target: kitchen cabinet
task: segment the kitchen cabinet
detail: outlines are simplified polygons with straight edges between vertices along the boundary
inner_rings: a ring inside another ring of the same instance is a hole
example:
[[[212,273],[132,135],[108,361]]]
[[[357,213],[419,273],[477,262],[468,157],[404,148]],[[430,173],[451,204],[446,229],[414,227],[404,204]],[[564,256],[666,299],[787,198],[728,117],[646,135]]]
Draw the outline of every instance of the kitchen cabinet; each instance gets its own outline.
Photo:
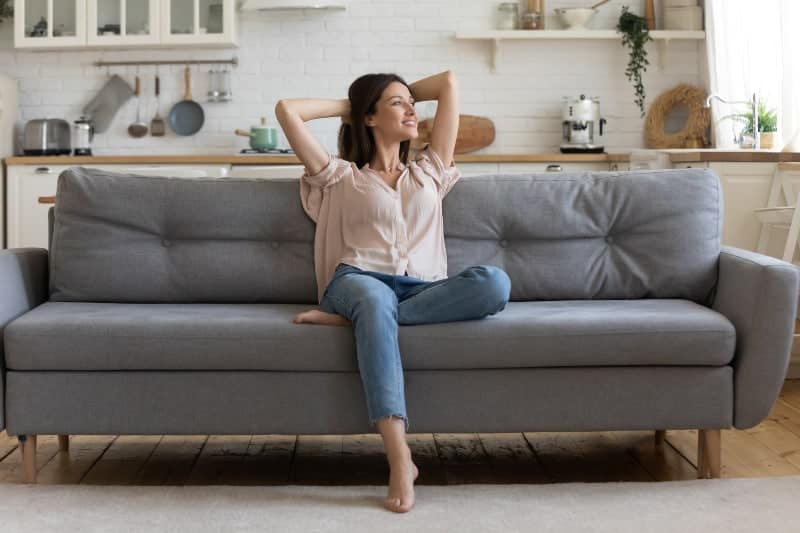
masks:
[[[87,0],[87,44],[93,45],[111,46],[145,44],[158,44],[160,39],[159,30],[159,18],[160,12],[158,0]]]
[[[551,161],[549,162],[521,163],[508,163],[502,162],[498,164],[498,173],[503,174],[533,173],[554,172],[552,173],[565,172],[609,171],[609,162],[582,162],[560,161]]]
[[[462,177],[469,177],[487,174],[495,174],[497,171],[498,163],[490,163],[456,163],[456,165],[462,173]]]
[[[15,48],[72,48],[86,45],[86,0],[16,0],[14,7]]]
[[[304,165],[233,165],[227,177],[236,178],[278,179],[285,179],[289,178],[298,180],[304,173]]]
[[[0,249],[4,249],[7,248],[6,239],[5,224],[6,226],[5,217],[5,187],[0,184]]]
[[[15,7],[15,48],[27,49],[93,48],[97,49],[118,48],[192,46],[235,46],[235,16],[236,0],[17,0]]]
[[[234,28],[235,10],[235,0],[161,0],[161,44],[231,44],[235,42]]]
[[[41,204],[38,200],[41,196],[55,196],[58,176],[63,171],[73,165],[8,165],[7,170],[7,231],[6,236],[8,248],[27,247],[36,247],[47,248],[48,236],[48,211],[52,204]],[[93,165],[89,164],[84,167],[103,169],[113,172],[136,173],[143,175],[169,176],[182,178],[203,177],[221,178],[228,175],[229,165]]]
[[[557,172],[610,171],[610,164],[607,162],[585,162],[555,161],[513,163],[507,162],[490,163],[492,162],[472,163],[457,163],[458,168],[461,170],[463,177],[468,177],[489,174],[511,174]]]

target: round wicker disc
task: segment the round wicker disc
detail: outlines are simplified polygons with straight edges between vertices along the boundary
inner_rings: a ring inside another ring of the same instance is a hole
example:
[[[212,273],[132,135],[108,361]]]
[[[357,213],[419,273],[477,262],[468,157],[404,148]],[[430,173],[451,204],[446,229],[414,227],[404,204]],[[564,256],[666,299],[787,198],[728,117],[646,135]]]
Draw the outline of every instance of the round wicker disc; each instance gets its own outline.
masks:
[[[648,148],[682,148],[688,139],[699,137],[705,137],[710,121],[710,109],[705,108],[706,93],[703,89],[687,84],[680,84],[675,87],[663,93],[656,98],[648,110],[645,122],[645,140]],[[667,114],[675,107],[681,105],[687,106],[689,113],[685,127],[680,131],[668,135],[664,130],[664,121]]]

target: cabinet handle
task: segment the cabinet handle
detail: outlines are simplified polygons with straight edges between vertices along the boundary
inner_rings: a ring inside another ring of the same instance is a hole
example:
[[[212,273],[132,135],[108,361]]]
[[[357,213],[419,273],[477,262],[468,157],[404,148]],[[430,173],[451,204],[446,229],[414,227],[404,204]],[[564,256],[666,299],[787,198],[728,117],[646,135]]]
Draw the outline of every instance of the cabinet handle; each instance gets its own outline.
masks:
[[[559,164],[549,164],[551,165],[547,165],[546,170],[548,172],[562,172],[563,170],[562,166]]]
[[[56,200],[56,196],[40,196],[38,199],[38,203],[43,204],[55,204]]]
[[[38,167],[35,169],[35,173],[40,174],[48,174],[52,173],[52,169],[49,167]]]

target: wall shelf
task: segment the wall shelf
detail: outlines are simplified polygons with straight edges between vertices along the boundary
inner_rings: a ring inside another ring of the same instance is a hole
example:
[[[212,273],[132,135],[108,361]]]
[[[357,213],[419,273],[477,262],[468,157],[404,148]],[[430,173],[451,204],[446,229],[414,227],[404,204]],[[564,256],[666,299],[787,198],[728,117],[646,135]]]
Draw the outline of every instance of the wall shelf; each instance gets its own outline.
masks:
[[[494,73],[496,69],[500,43],[504,40],[532,40],[555,39],[570,39],[574,40],[589,39],[621,39],[621,35],[615,30],[588,30],[506,30],[463,32],[457,32],[454,37],[458,40],[483,40],[492,42],[492,61],[491,68]],[[690,31],[654,30],[649,33],[653,39],[662,43],[666,43],[671,40],[704,40],[706,35],[705,31]]]

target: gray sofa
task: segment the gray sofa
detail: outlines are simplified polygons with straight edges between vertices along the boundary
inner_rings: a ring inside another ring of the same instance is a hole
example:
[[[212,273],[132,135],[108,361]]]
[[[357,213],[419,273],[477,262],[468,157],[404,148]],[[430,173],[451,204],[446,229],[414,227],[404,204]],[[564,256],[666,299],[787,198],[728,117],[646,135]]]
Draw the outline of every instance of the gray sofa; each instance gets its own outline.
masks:
[[[475,264],[492,264],[504,268],[512,280],[511,300],[503,312],[483,320],[400,327],[410,432],[492,432],[654,430],[659,443],[668,429],[699,429],[699,476],[720,476],[720,428],[751,428],[766,417],[780,390],[788,366],[798,295],[798,272],[793,264],[720,244],[723,201],[718,177],[707,169],[605,173],[494,175],[463,178],[443,201],[449,274]],[[49,249],[13,249],[0,252],[0,322],[4,351],[3,427],[20,438],[27,482],[35,482],[36,434],[59,434],[64,448],[70,434],[349,434],[370,432],[351,328],[292,324],[294,314],[317,304],[313,254],[314,224],[302,211],[297,180],[155,178],[73,168],[59,176]]]

